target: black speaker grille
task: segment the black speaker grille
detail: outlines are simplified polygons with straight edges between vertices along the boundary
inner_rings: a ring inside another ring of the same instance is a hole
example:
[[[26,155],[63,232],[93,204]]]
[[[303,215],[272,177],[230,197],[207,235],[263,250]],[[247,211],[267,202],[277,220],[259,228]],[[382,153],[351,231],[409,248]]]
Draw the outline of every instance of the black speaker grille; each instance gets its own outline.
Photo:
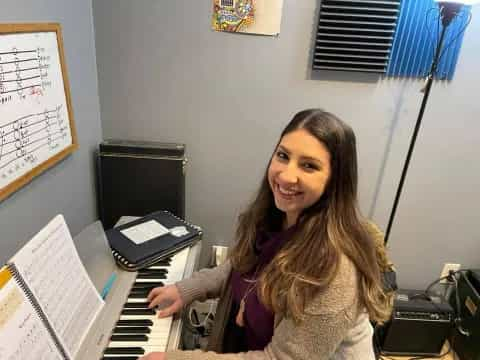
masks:
[[[342,70],[368,72],[385,73],[388,65],[390,51],[392,47],[399,12],[400,0],[358,0],[354,1],[346,0],[322,0],[320,8],[319,21],[314,50],[312,69]]]

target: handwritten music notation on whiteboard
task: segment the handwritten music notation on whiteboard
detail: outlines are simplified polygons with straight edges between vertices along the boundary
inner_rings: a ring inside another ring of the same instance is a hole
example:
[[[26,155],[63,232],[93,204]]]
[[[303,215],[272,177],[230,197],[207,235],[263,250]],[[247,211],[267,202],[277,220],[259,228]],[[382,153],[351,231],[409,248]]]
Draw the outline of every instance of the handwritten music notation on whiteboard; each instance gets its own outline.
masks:
[[[68,90],[62,65],[63,61],[58,33],[59,29],[48,31],[30,32],[8,33],[0,34],[0,195],[7,189],[15,190],[17,183],[22,182],[22,178],[30,178],[39,173],[38,169],[45,169],[57,155],[72,148],[74,140]]]
[[[0,51],[0,105],[11,101],[15,98],[10,94],[16,94],[19,98],[24,99],[28,96],[38,96],[43,94],[47,87],[51,86],[51,82],[48,79],[48,72],[50,65],[50,55],[46,54],[46,50],[43,46],[35,49],[18,49],[15,45],[12,49],[5,51]]]
[[[0,126],[0,187],[12,176],[24,170],[28,170],[37,163],[39,159],[39,155],[47,151],[53,151],[62,145],[68,137],[68,127],[64,116],[64,112],[61,105],[51,109],[45,109],[42,113],[29,114],[10,122]]]

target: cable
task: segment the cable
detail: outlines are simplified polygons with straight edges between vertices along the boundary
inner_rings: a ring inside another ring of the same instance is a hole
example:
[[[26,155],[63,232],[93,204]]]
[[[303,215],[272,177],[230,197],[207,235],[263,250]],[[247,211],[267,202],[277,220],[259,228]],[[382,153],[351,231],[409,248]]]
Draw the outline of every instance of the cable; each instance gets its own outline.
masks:
[[[432,11],[436,9],[434,6],[427,11],[425,19],[425,27],[427,28],[429,37],[433,45],[434,45],[433,49],[433,56],[435,56],[435,50],[438,45],[438,36],[440,29],[440,22],[442,15],[441,10],[438,14],[437,19],[437,30],[435,38],[432,37],[432,32],[430,27],[428,27],[428,18]],[[441,62],[442,58],[448,50],[459,38],[463,34],[470,23],[472,19],[472,13],[468,11],[468,20],[465,25],[457,35],[455,35],[451,41],[443,47],[437,61],[437,67],[439,66]],[[458,19],[462,19],[467,13],[464,7],[461,12],[456,15]],[[433,74],[434,76],[437,74]],[[437,68],[436,71],[439,69]]]
[[[201,327],[206,328],[207,326],[207,322],[213,314],[214,305],[214,301],[210,301],[210,305],[209,310],[203,321],[201,323],[197,321],[196,325],[192,319],[192,313],[194,309],[195,308],[191,307],[189,309],[188,318],[191,325],[192,326],[196,328],[200,328]]]
[[[460,301],[458,287],[458,281],[455,276],[453,276],[453,280],[455,283],[455,296],[456,304],[457,316],[454,323],[460,333],[465,336],[470,336],[470,332],[468,330],[464,329],[462,325],[461,324],[462,320],[461,316]]]
[[[459,37],[463,34],[470,23],[472,19],[472,14],[470,13],[472,12],[468,13],[469,18],[468,18],[467,22],[460,32],[446,45],[443,47],[442,52],[438,60],[438,62],[439,64],[443,56],[452,44],[457,41]]]

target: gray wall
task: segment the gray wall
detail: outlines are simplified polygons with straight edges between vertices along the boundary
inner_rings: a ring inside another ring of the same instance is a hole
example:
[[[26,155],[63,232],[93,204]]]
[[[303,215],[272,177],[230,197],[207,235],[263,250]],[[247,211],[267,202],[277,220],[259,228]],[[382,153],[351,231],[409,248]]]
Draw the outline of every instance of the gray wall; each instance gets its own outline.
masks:
[[[59,213],[64,214],[73,236],[86,225],[96,219],[96,210],[94,190],[94,171],[92,151],[101,139],[101,133],[93,27],[92,6],[90,1],[64,0],[1,0],[0,23],[25,22],[58,22],[62,25],[66,62],[70,84],[73,110],[80,148],[70,156],[0,203],[0,264],[4,263],[11,256],[52,218]]]
[[[335,113],[352,125],[358,137],[360,172],[360,202],[364,213],[385,228],[412,130],[421,101],[421,81],[386,79],[363,75],[332,73],[310,74],[310,51],[318,6],[317,0],[285,0],[281,33],[278,38],[221,33],[210,31],[211,0],[138,0],[98,0],[93,2],[103,137],[165,141],[186,143],[190,162],[187,174],[187,218],[205,228],[207,244],[230,244],[236,217],[256,188],[280,131],[296,111],[310,107],[323,107]],[[444,262],[459,262],[466,266],[480,266],[480,249],[476,220],[478,209],[480,172],[475,144],[479,142],[480,124],[475,120],[480,108],[477,85],[479,79],[480,43],[474,39],[480,35],[479,11],[475,10],[472,23],[467,31],[455,79],[451,83],[435,84],[425,117],[391,238],[391,256],[398,268],[400,285],[406,287],[422,287],[439,275]]]

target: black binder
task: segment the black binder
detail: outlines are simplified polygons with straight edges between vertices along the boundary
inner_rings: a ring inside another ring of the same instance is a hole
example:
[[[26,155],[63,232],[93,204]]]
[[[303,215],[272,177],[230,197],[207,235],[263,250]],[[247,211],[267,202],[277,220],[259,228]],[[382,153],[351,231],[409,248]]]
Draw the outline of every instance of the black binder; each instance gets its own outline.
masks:
[[[128,271],[134,271],[148,266],[188,246],[201,239],[202,231],[200,227],[189,223],[167,211],[163,210],[152,213],[141,218],[123,225],[107,230],[106,235],[112,250],[112,253],[119,266]],[[184,226],[189,233],[181,236],[175,236],[170,233],[157,237],[138,245],[125,236],[121,231],[146,222],[153,219],[168,229],[179,226]]]

